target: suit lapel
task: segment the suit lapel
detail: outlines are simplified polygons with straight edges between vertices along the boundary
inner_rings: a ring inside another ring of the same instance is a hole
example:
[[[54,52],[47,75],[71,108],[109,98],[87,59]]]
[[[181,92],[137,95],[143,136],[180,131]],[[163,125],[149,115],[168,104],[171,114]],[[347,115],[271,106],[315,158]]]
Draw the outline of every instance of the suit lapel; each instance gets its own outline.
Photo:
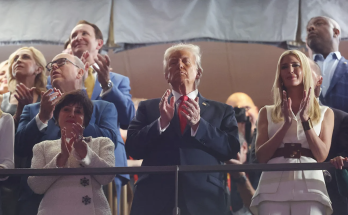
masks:
[[[326,93],[325,97],[327,97],[328,94],[329,96],[329,93],[340,79],[348,70],[348,63],[346,59],[342,56],[339,62],[338,63],[332,78],[329,88]]]
[[[96,79],[92,95],[91,100],[96,100],[97,96],[98,98],[99,96],[100,95],[102,90],[100,86],[100,81],[99,83],[97,76]]]

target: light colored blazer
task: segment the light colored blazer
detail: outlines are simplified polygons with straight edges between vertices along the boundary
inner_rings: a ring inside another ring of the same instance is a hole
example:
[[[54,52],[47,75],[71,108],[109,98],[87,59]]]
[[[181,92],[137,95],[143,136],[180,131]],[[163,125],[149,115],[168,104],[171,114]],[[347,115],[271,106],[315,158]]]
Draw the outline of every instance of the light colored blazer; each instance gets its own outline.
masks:
[[[1,114],[0,115],[0,148],[1,146],[0,155],[0,168],[11,169],[15,168],[14,167],[14,133],[15,129],[13,117],[9,114],[7,113],[3,113]],[[0,181],[4,181],[9,177],[2,177],[4,178],[0,178]]]
[[[87,215],[112,215],[107,201],[102,189],[102,185],[105,185],[112,181],[115,175],[78,175],[76,176],[30,176],[28,179],[28,185],[36,194],[45,194],[39,206],[38,215],[59,215],[63,214],[68,215],[76,215],[80,214]],[[64,168],[84,168],[107,167],[115,167],[114,144],[109,138],[102,137],[94,138],[89,137],[84,140],[87,144],[87,154],[85,158],[81,160],[77,159],[72,152]],[[57,157],[61,150],[61,139],[40,142],[33,147],[33,156],[31,168],[41,169],[56,168]]]

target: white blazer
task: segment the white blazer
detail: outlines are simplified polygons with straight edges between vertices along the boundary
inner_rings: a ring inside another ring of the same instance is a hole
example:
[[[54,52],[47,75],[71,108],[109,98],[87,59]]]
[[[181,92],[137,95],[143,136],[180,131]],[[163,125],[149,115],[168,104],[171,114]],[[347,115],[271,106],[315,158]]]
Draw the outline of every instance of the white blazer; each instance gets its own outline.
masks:
[[[59,215],[63,214],[68,215],[111,215],[111,211],[105,196],[102,190],[102,185],[106,185],[112,181],[115,175],[74,175],[72,176],[30,176],[28,179],[28,185],[36,194],[45,194],[39,206],[38,215]],[[109,138],[102,137],[94,138],[86,138],[87,148],[87,154],[85,158],[81,160],[77,159],[72,151],[64,168],[84,168],[107,167],[115,167],[114,144]],[[42,169],[57,168],[57,157],[61,150],[61,139],[56,140],[44,141],[35,145],[33,149],[33,155],[31,168]]]

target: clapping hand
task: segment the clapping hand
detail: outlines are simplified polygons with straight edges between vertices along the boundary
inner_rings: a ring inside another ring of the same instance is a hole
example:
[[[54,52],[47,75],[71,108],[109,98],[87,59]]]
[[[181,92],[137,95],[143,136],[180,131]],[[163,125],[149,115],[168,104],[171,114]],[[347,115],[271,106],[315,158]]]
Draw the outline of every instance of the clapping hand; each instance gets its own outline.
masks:
[[[92,66],[95,71],[97,72],[98,76],[98,80],[100,83],[103,89],[105,89],[107,86],[110,79],[110,73],[109,75],[110,67],[109,69],[110,64],[110,60],[108,56],[106,55],[104,56],[100,54],[98,54],[94,61],[98,66],[98,67],[95,65]]]
[[[292,109],[291,107],[292,103],[291,98],[287,98],[286,90],[285,92],[283,89],[283,96],[282,109],[281,107],[284,118],[284,120],[286,124],[291,124],[292,120]]]
[[[22,106],[23,107],[26,105],[33,103],[33,95],[36,88],[34,87],[30,88],[30,89],[23,84],[21,83],[19,84],[17,84],[16,87],[14,96],[18,101],[18,105]]]
[[[55,108],[55,106],[58,102],[62,94],[59,89],[53,88],[55,89],[49,89],[48,91],[44,92],[41,93],[41,98],[39,114],[39,118],[43,123],[47,124],[47,123],[53,116],[53,112]]]
[[[72,148],[73,141],[71,138],[68,142],[66,139],[66,129],[65,127],[61,129],[61,151],[58,157],[57,158],[57,166],[60,167],[64,167],[68,159]]]
[[[84,144],[83,138],[83,134],[84,128],[83,126],[79,124],[73,123],[72,129],[73,131],[71,132],[72,136],[72,139],[74,143],[73,146],[77,153],[80,157],[82,159],[86,157],[87,153],[87,146],[85,142]]]
[[[199,101],[199,97],[195,97],[197,98],[195,100],[188,98],[188,100],[186,101],[184,101],[184,105],[182,107],[186,110],[187,114],[183,111],[179,112],[186,118],[188,124],[192,127],[193,131],[194,129],[195,131],[198,126],[200,119],[200,112]]]
[[[308,91],[308,93],[306,96],[306,91],[303,92],[303,97],[300,104],[300,117],[302,122],[304,122],[308,121],[309,117],[309,102],[310,100],[311,86]]]
[[[161,128],[165,128],[170,122],[172,119],[174,115],[174,109],[175,111],[174,102],[174,96],[171,97],[170,102],[169,104],[168,102],[168,98],[171,92],[168,88],[162,97],[161,100],[159,104],[160,118],[160,126]]]

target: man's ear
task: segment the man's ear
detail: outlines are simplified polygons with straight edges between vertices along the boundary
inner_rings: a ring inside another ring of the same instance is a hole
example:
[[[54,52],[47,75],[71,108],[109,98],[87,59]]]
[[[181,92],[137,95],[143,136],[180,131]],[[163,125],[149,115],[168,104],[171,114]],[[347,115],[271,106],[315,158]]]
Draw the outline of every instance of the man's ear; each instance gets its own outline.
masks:
[[[336,28],[333,29],[334,33],[334,37],[338,37],[340,34],[340,30]]]
[[[196,79],[200,79],[202,75],[202,73],[201,69],[197,68],[197,72]]]
[[[103,40],[101,39],[96,39],[98,43],[97,48],[96,46],[97,50],[100,50],[102,48],[103,44]]]
[[[83,79],[82,78],[85,74],[85,70],[80,68],[81,69],[78,69],[77,77],[75,78],[79,79]]]

